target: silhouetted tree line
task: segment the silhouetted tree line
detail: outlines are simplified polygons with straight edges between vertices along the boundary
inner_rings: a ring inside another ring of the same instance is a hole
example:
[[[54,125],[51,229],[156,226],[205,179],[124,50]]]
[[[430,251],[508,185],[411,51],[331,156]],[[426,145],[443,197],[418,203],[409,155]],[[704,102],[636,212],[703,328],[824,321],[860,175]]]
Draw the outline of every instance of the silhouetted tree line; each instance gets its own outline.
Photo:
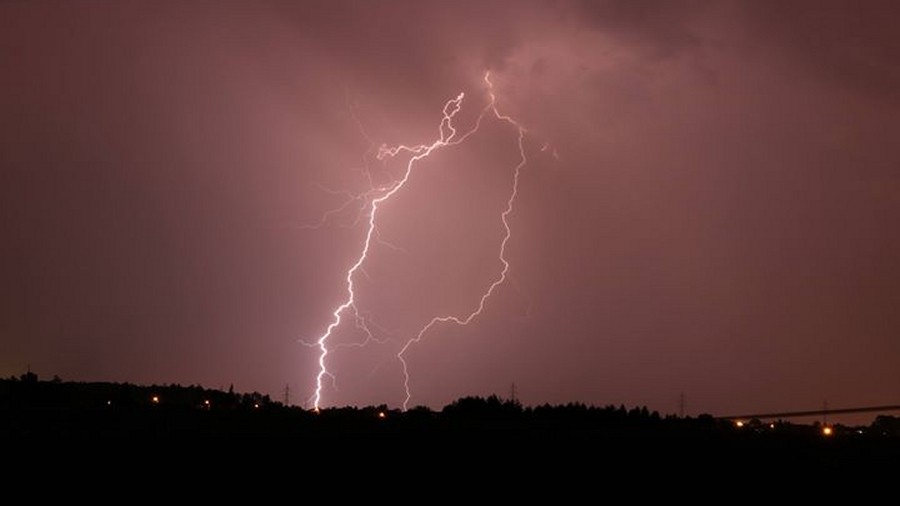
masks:
[[[900,418],[880,415],[869,427],[834,427],[834,437],[824,438],[818,425],[797,425],[781,421],[772,424],[749,420],[742,426],[707,415],[692,417],[663,416],[644,407],[607,406],[599,407],[578,403],[529,407],[495,396],[462,398],[437,411],[421,406],[403,412],[383,406],[327,408],[317,412],[283,405],[259,393],[238,393],[193,386],[63,382],[58,378],[42,382],[32,373],[0,381],[0,441],[95,440],[205,440],[244,438],[273,440],[300,448],[357,446],[375,451],[450,454],[490,449],[489,455],[500,462],[526,450],[552,456],[589,452],[626,466],[651,465],[661,467],[678,464],[685,454],[714,470],[729,461],[781,466],[843,466],[868,465],[870,458],[896,461],[900,456]]]
[[[50,381],[40,381],[35,373],[29,372],[17,378],[13,377],[0,381],[0,409],[29,408],[77,408],[86,409],[93,408],[114,409],[143,407],[166,408],[188,408],[209,410],[260,409],[277,405],[268,396],[257,392],[237,394],[231,386],[227,392],[195,386],[182,386],[177,384],[144,386],[127,383],[87,382],[63,382],[57,375]]]

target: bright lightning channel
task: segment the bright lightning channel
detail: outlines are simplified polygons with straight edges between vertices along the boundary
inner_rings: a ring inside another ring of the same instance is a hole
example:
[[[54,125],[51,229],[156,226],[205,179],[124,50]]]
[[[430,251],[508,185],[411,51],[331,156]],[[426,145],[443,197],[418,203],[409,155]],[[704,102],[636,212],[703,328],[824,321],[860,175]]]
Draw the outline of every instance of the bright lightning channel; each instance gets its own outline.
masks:
[[[313,405],[316,412],[321,408],[324,378],[334,379],[333,374],[327,370],[326,361],[329,354],[328,340],[341,324],[345,311],[352,310],[355,324],[369,336],[363,344],[374,338],[355,304],[355,275],[359,272],[364,272],[363,268],[373,241],[379,242],[377,230],[377,217],[380,204],[389,200],[405,186],[417,162],[427,157],[436,150],[445,147],[458,145],[479,130],[483,118],[489,114],[515,127],[518,133],[517,142],[520,158],[514,169],[513,185],[506,206],[501,215],[504,232],[498,256],[503,267],[498,275],[483,293],[473,311],[466,315],[435,316],[412,338],[407,341],[397,354],[402,367],[405,395],[402,409],[407,410],[411,397],[410,378],[405,354],[412,344],[420,342],[431,329],[440,323],[451,323],[463,326],[467,325],[483,312],[486,303],[498,287],[506,281],[510,266],[506,256],[506,247],[512,233],[508,220],[512,212],[517,195],[521,170],[527,162],[524,146],[525,129],[511,117],[500,113],[496,105],[496,98],[488,71],[483,77],[488,90],[489,102],[480,113],[471,130],[457,138],[457,129],[453,125],[453,119],[462,107],[463,93],[445,103],[439,128],[439,138],[430,144],[423,144],[412,146],[401,145],[392,147],[381,146],[376,154],[379,161],[402,153],[411,155],[401,178],[387,187],[374,188],[359,198],[367,200],[373,195],[379,195],[370,199],[366,233],[361,252],[346,274],[346,298],[332,313],[332,321],[313,346],[319,348],[318,369]]]

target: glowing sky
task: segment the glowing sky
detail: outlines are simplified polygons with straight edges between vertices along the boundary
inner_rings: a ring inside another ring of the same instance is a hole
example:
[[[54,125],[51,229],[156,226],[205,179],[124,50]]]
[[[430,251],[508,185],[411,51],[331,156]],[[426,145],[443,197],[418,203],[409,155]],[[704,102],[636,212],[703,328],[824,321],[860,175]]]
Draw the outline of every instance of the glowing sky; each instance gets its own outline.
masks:
[[[325,213],[370,188],[366,164],[376,185],[397,180],[403,163],[377,164],[371,146],[434,142],[445,102],[465,92],[457,126],[468,128],[488,101],[482,72],[491,70],[500,110],[526,126],[529,163],[523,168],[507,251],[511,274],[470,327],[441,326],[407,352],[415,404],[441,405],[463,395],[506,394],[514,381],[524,403],[567,402],[642,404],[675,413],[683,391],[689,413],[795,409],[897,402],[900,380],[900,48],[895,1],[748,1],[282,2],[121,1],[0,1],[0,375],[21,374],[26,368],[67,379],[196,384],[264,391],[280,398],[286,383],[300,405],[314,393],[317,353],[301,344],[322,334],[345,294],[345,272],[358,257],[365,230],[353,205],[315,228]],[[436,314],[466,314],[500,270],[501,220],[518,155],[516,130],[495,119],[458,149],[441,151],[422,165],[379,218],[379,242],[360,276],[360,306],[385,344],[334,350],[324,405],[402,403],[404,395],[398,348]],[[356,343],[363,337],[349,325],[335,342]]]

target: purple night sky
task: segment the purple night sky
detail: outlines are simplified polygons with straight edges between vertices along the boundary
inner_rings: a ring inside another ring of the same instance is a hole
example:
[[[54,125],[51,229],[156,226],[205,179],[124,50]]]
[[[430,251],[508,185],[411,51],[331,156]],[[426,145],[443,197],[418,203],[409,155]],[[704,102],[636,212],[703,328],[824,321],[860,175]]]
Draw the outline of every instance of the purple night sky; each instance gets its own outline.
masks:
[[[346,292],[345,273],[360,254],[369,208],[364,200],[320,219],[356,193],[398,180],[404,160],[377,161],[372,146],[434,142],[445,101],[466,92],[455,126],[466,131],[489,99],[482,74],[490,70],[499,108],[527,128],[526,153],[506,251],[510,273],[469,327],[437,326],[407,352],[413,404],[440,406],[464,395],[507,394],[513,382],[523,403],[626,403],[674,413],[684,392],[689,414],[798,409],[896,403],[900,396],[900,35],[895,1],[428,1],[0,1],[0,377],[33,371],[70,380],[197,384],[281,395],[287,383],[298,406],[312,396],[317,372],[317,350],[301,344],[322,335]],[[435,315],[468,313],[500,271],[501,220],[518,155],[515,128],[490,117],[466,143],[436,152],[416,166],[408,182],[378,213],[378,239],[357,278],[357,306],[383,344],[333,349],[327,363],[336,380],[324,382],[323,405],[402,403],[404,395],[398,349]],[[338,328],[331,344],[350,344],[364,338],[351,322]]]

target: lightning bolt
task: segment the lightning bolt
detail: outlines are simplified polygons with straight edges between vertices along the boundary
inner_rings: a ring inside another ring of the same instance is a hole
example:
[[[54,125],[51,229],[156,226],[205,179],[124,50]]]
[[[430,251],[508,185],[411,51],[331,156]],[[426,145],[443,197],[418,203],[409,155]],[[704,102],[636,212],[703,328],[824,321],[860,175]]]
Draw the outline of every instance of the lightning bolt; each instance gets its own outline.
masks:
[[[509,116],[501,114],[496,106],[496,99],[489,73],[485,73],[484,79],[487,85],[490,100],[488,105],[479,117],[473,132],[478,130],[481,119],[488,110],[499,120],[507,122],[516,128],[518,133],[517,142],[520,158],[514,169],[513,185],[505,208],[501,214],[501,219],[504,229],[504,234],[497,257],[502,265],[502,269],[498,275],[483,293],[475,309],[466,315],[460,316],[450,315],[434,317],[411,339],[402,347],[397,356],[402,366],[404,380],[405,398],[403,404],[403,410],[408,409],[408,404],[411,398],[410,381],[407,362],[403,356],[412,344],[420,342],[429,331],[439,323],[451,323],[462,326],[466,326],[482,313],[488,299],[492,296],[496,289],[506,281],[510,266],[509,262],[506,257],[506,248],[512,233],[508,220],[508,216],[512,213],[518,192],[521,170],[527,162],[524,146],[524,139],[526,131],[521,125]]]
[[[379,161],[402,154],[410,155],[401,178],[388,185],[372,189],[358,197],[352,197],[340,210],[359,200],[368,201],[368,216],[366,233],[360,254],[345,274],[346,295],[343,301],[332,313],[332,320],[325,330],[311,346],[318,348],[318,369],[313,405],[316,412],[321,408],[324,379],[329,378],[334,382],[334,375],[328,370],[326,361],[330,351],[329,339],[342,323],[346,312],[351,311],[355,325],[367,335],[366,341],[355,346],[362,346],[375,339],[367,324],[367,319],[361,315],[356,306],[355,277],[360,272],[365,273],[363,266],[374,242],[385,244],[378,238],[377,219],[380,205],[389,200],[405,186],[418,162],[436,150],[460,144],[479,130],[482,120],[489,114],[515,127],[518,133],[517,142],[520,158],[514,169],[513,185],[505,208],[500,217],[505,232],[497,256],[503,268],[483,293],[473,311],[461,316],[451,315],[434,317],[412,338],[405,343],[397,355],[402,367],[405,396],[402,409],[407,410],[411,395],[408,365],[404,355],[413,344],[420,342],[431,329],[440,323],[452,323],[463,326],[467,325],[483,312],[487,301],[506,280],[510,265],[506,257],[506,248],[512,233],[508,220],[518,194],[520,174],[527,161],[524,147],[525,129],[512,118],[499,112],[489,72],[483,78],[488,90],[489,102],[481,112],[470,130],[459,137],[452,121],[462,107],[463,93],[445,103],[439,128],[439,138],[430,144],[387,146],[380,146],[376,156]],[[317,226],[323,225],[331,214],[327,214]]]

